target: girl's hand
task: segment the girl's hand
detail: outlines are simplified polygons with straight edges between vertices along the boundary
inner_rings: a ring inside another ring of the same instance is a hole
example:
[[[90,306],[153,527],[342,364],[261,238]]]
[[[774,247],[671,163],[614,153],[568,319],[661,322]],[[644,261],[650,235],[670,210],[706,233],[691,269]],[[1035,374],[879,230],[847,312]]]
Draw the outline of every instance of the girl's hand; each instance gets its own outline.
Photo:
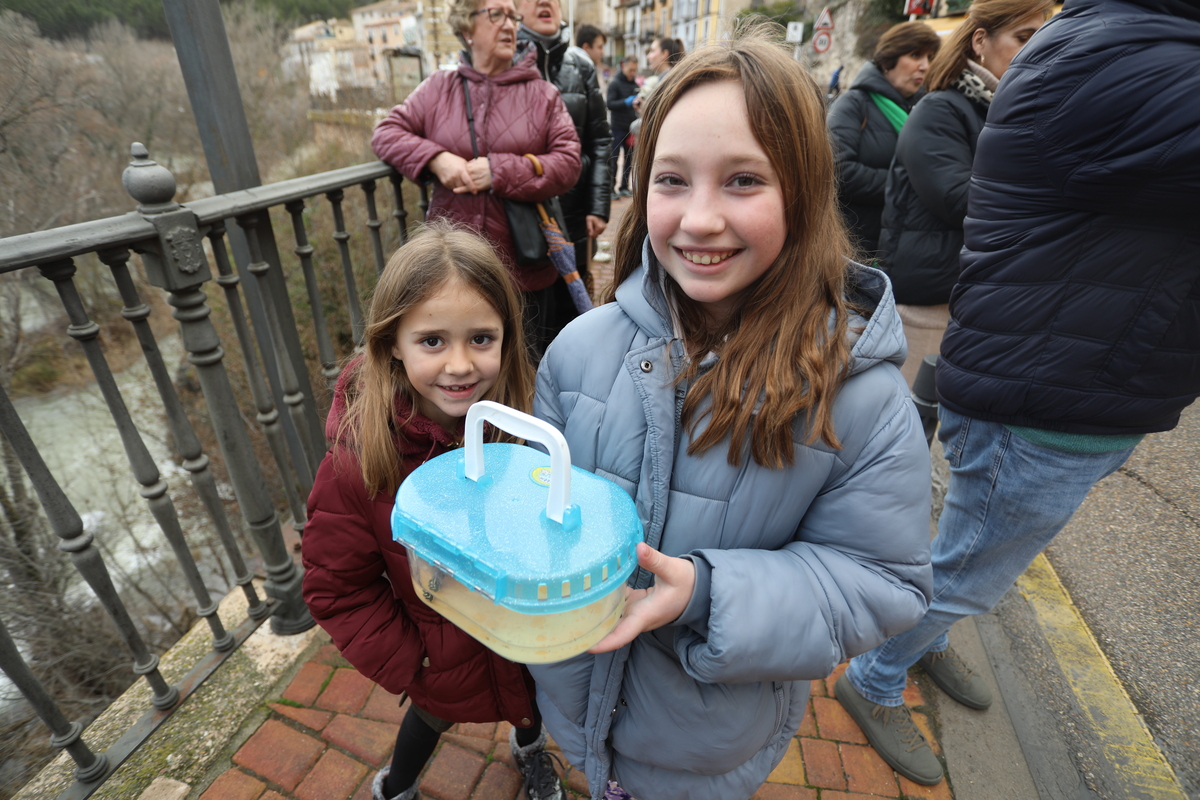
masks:
[[[642,542],[637,547],[638,564],[656,576],[655,584],[647,589],[626,589],[626,606],[623,615],[614,630],[587,652],[595,654],[619,649],[644,632],[656,629],[676,620],[683,612],[691,599],[695,583],[695,568],[691,560],[666,556]]]
[[[490,164],[486,156],[481,156],[466,162],[466,168],[472,180],[473,189],[460,188],[453,190],[457,193],[463,193],[469,191],[473,194],[489,190],[492,186],[492,176],[490,170]]]
[[[472,192],[477,192],[471,172],[468,168],[469,162],[461,157],[448,151],[443,151],[429,161],[429,169],[443,186],[457,193]]]

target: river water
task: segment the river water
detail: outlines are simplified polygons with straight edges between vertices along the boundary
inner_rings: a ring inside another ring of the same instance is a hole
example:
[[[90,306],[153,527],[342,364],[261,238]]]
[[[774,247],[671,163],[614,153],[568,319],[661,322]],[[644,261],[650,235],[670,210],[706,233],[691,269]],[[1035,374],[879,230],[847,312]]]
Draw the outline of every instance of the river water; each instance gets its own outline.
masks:
[[[195,601],[174,563],[175,556],[139,492],[141,486],[134,477],[119,434],[97,384],[92,383],[82,388],[56,391],[46,395],[16,399],[13,404],[51,472],[91,532],[118,590],[136,580],[160,599],[172,594],[195,607]],[[177,506],[181,493],[194,493],[188,473],[171,459],[172,446],[157,390],[144,360],[115,376],[121,395]],[[185,356],[178,334],[162,338],[158,344],[169,371]],[[193,550],[201,526],[210,527],[206,519],[180,519]],[[218,598],[227,588],[218,573],[201,568],[209,587]],[[71,589],[85,605],[95,600],[90,589],[80,578]],[[0,707],[13,690],[4,676],[0,675]],[[162,581],[150,577],[151,571],[166,576]],[[163,620],[150,618],[152,625]]]

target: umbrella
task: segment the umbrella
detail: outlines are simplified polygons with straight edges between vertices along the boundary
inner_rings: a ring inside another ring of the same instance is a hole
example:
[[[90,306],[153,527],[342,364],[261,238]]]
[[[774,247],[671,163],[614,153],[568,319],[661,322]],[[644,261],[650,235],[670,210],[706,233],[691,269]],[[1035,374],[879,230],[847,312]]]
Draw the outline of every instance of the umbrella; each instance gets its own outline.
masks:
[[[577,270],[574,245],[566,239],[556,220],[549,215],[543,203],[538,203],[537,207],[541,222],[541,228],[546,240],[548,255],[558,272],[563,276],[577,311],[582,314],[594,307]]]

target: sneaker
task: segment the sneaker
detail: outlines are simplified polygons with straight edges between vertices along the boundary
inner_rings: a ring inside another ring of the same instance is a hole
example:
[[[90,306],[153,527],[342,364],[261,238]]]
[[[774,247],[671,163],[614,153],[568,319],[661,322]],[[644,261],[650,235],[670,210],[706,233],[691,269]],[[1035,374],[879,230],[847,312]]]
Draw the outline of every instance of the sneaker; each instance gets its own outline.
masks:
[[[632,192],[627,189],[623,189],[619,191],[619,195],[622,197],[628,198],[632,197]]]
[[[966,665],[953,649],[948,647],[944,651],[927,653],[917,662],[935,684],[954,700],[972,709],[985,710],[989,708],[993,701],[992,693],[982,678]]]
[[[519,771],[523,777],[523,786],[528,800],[566,800],[566,794],[560,779],[555,769],[555,761],[562,767],[562,761],[558,756],[545,750],[547,735],[544,728],[536,741],[524,747],[517,746],[515,735],[515,727],[510,732],[510,746]]]
[[[943,777],[943,769],[922,733],[916,726],[907,707],[903,705],[896,707],[878,705],[862,697],[843,674],[835,684],[835,696],[861,729],[876,752],[898,773],[919,784],[932,785],[939,783]]]
[[[610,262],[612,257],[610,253],[605,251],[599,251],[592,257],[592,261],[602,263]]]

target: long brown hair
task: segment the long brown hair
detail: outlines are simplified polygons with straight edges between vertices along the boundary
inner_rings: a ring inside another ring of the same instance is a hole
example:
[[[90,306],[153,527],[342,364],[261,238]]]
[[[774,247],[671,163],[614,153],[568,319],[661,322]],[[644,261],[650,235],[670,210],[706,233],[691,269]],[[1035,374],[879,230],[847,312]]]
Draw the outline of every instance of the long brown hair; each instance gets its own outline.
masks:
[[[1047,19],[1053,11],[1053,0],[976,0],[971,5],[967,17],[947,38],[930,64],[925,83],[928,91],[935,91],[949,88],[967,67],[967,60],[974,60],[972,38],[976,30],[983,29],[989,37],[994,36],[1019,22],[1029,15],[1040,12]]]
[[[787,237],[778,258],[748,291],[742,304],[718,329],[711,329],[702,305],[689,299],[672,279],[665,283],[679,312],[691,359],[676,380],[690,384],[683,410],[684,421],[695,434],[702,400],[711,398],[708,427],[690,444],[689,453],[703,452],[730,436],[728,462],[738,466],[747,437],[754,462],[776,468],[794,462],[793,422],[802,413],[809,425],[806,443],[821,441],[838,448],[831,410],[833,399],[848,372],[847,305],[844,296],[848,253],[852,251],[836,203],[834,160],[827,135],[821,90],[781,43],[782,28],[771,23],[751,23],[740,28],[731,40],[696,50],[670,71],[646,103],[634,165],[637,190],[617,236],[614,280],[606,299],[612,299],[615,288],[638,269],[647,232],[647,195],[659,132],[671,108],[689,90],[708,83],[735,81],[743,86],[751,130],[778,175],[784,200]],[[711,350],[721,354],[714,368],[699,375],[699,357]]]
[[[419,397],[400,363],[392,354],[402,316],[435,294],[448,282],[456,279],[480,294],[503,320],[501,366],[497,381],[484,398],[529,412],[533,393],[533,372],[524,342],[521,299],[509,274],[489,244],[474,233],[444,221],[435,221],[416,234],[390,258],[374,291],[366,321],[361,358],[355,362],[347,394],[347,410],[339,424],[337,440],[356,449],[364,482],[370,495],[395,491],[404,476],[396,442],[403,439],[403,430],[392,423],[397,395],[406,398],[414,415]]]

